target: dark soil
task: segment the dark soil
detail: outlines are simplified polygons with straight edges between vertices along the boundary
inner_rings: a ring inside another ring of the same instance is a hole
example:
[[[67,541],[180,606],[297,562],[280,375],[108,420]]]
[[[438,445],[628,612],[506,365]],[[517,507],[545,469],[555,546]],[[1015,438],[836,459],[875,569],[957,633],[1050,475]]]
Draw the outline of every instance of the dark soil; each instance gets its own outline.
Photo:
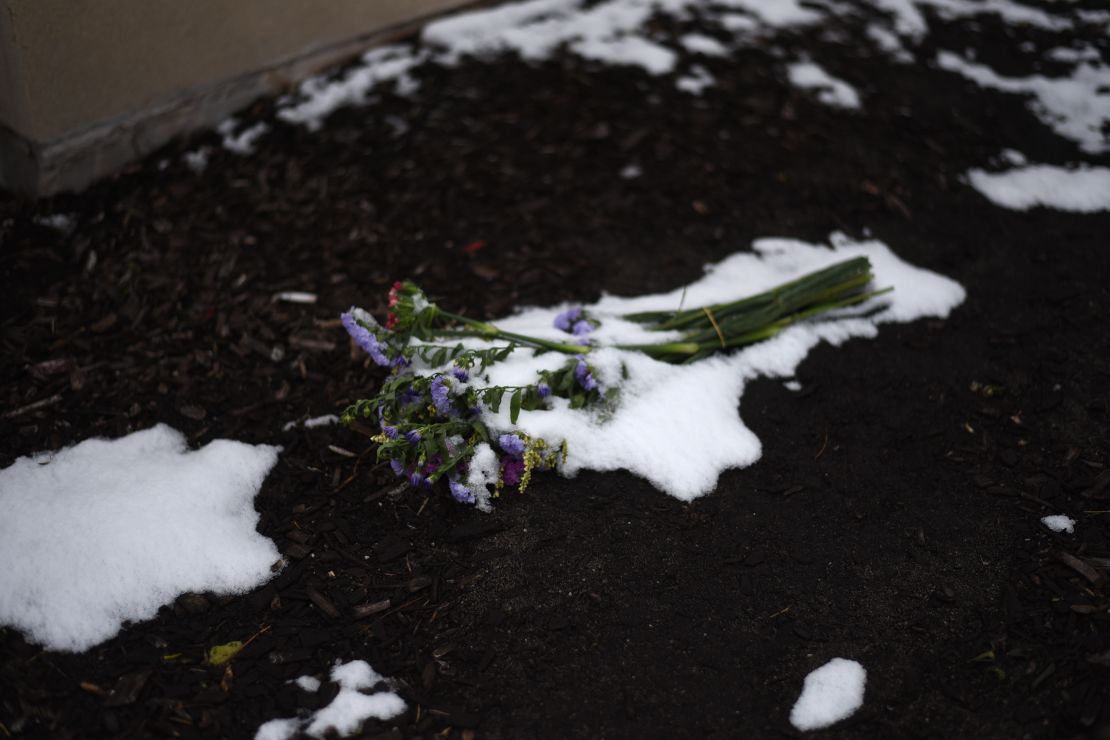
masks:
[[[357,658],[398,681],[409,710],[392,723],[366,725],[366,737],[774,737],[794,734],[787,717],[807,672],[838,656],[860,660],[870,673],[864,709],[825,733],[837,737],[1110,737],[1110,416],[1110,216],[1000,210],[962,183],[962,174],[1012,146],[1034,161],[1107,163],[1054,136],[1015,97],[983,91],[924,63],[897,66],[869,54],[849,27],[838,44],[806,35],[787,42],[863,88],[864,112],[846,115],[788,87],[770,48],[741,50],[732,61],[701,59],[720,83],[697,100],[646,74],[567,58],[532,67],[513,60],[423,70],[415,101],[385,95],[369,107],[338,112],[318,134],[281,125],[246,159],[219,151],[200,177],[183,166],[179,154],[215,137],[178,143],[120,177],[77,196],[0,204],[0,409],[0,466],[22,455],[168,422],[198,445],[219,437],[285,446],[257,501],[261,530],[287,554],[290,564],[263,589],[233,598],[193,594],[83,655],[47,652],[0,628],[0,735],[16,737],[251,737],[261,723],[322,701],[282,682]],[[389,283],[411,275],[444,305],[489,318],[518,306],[671,289],[761,235],[823,240],[834,230],[883,239],[904,259],[960,280],[969,298],[949,319],[884,327],[878,339],[816,349],[799,370],[800,394],[771,379],[752,383],[739,410],[766,446],[756,466],[724,474],[715,494],[685,505],[625,473],[540,478],[526,495],[501,498],[490,516],[456,504],[444,493],[400,489],[362,434],[338,427],[281,431],[285,422],[337,411],[373,389],[381,376],[351,349],[336,316],[354,302],[380,313]],[[1007,30],[987,19],[976,28],[939,25],[930,42],[1021,67],[1016,42],[1042,43],[1036,32]],[[255,637],[226,670],[202,662],[209,646]],[[1079,519],[1076,535],[1052,535],[1038,519],[1063,512]],[[76,214],[68,235],[35,223],[57,211]],[[315,306],[272,301],[283,289],[317,292]],[[638,180],[617,175],[630,162],[644,169]]]

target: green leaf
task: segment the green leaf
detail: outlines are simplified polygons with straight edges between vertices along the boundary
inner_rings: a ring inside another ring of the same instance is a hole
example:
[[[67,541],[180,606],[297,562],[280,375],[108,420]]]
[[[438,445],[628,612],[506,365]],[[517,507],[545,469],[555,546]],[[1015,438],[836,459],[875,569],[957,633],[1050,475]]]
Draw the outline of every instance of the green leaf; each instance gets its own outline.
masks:
[[[574,382],[574,376],[570,370],[564,370],[561,375],[555,389],[559,395],[567,394],[572,390]]]
[[[497,413],[499,410],[504,391],[503,387],[497,387],[490,390],[487,396],[486,401],[492,412]]]
[[[522,394],[519,388],[513,395],[510,402],[510,422],[514,424],[518,421],[521,406]]]
[[[437,453],[445,457],[448,455],[446,440],[444,432],[441,430],[431,438],[432,452]]]

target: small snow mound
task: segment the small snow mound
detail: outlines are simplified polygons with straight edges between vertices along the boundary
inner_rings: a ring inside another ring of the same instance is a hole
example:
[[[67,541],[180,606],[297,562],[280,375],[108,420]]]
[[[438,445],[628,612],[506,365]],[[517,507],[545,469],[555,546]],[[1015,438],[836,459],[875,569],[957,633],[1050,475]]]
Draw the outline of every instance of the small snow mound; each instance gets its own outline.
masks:
[[[1110,169],[1084,166],[1074,169],[1045,165],[1027,165],[996,173],[990,173],[976,168],[968,172],[968,181],[972,186],[994,204],[1010,209],[1023,211],[1038,206],[1079,213],[1089,213],[1110,210]]]
[[[1050,530],[1057,533],[1064,532],[1070,534],[1074,533],[1074,528],[1077,521],[1065,515],[1050,515],[1042,518],[1041,522]]]
[[[862,706],[867,675],[865,670],[859,662],[840,658],[835,658],[806,676],[802,692],[792,710],[790,717],[791,724],[798,730],[806,731],[824,728],[849,717]]]
[[[717,57],[724,57],[728,55],[728,50],[721,42],[714,38],[705,34],[691,33],[681,37],[678,42],[689,52],[706,56]]]
[[[320,680],[312,676],[307,675],[303,675],[294,680],[294,683],[300,688],[306,692],[310,693],[314,693],[319,690],[321,684]]]
[[[167,426],[159,425],[115,440],[91,439],[61,451],[20,458],[0,472],[0,611],[0,624],[13,625],[33,641],[55,650],[82,651],[114,636],[125,621],[151,619],[160,607],[186,592],[244,593],[266,581],[280,556],[273,542],[255,531],[259,517],[252,502],[267,474],[276,462],[279,448],[220,439],[192,452],[183,435]]]
[[[389,720],[405,711],[407,705],[395,692],[384,690],[369,694],[363,692],[387,681],[363,660],[356,660],[344,664],[337,662],[331,672],[331,680],[340,686],[339,692],[330,704],[303,718],[287,718],[270,720],[257,729],[254,740],[286,740],[302,733],[318,739],[334,734],[343,737],[356,733],[367,719]],[[321,683],[311,676],[301,676],[294,682],[307,692],[314,693]]]
[[[711,74],[705,68],[700,65],[693,65],[690,70],[689,73],[679,78],[676,82],[677,89],[693,95],[701,95],[705,89],[715,84],[715,80]]]
[[[813,62],[799,62],[789,65],[788,74],[791,84],[800,89],[815,92],[819,101],[829,106],[847,109],[860,109],[860,100],[858,92],[846,82],[830,75],[822,68]]]
[[[240,122],[235,118],[229,118],[219,125],[217,131],[222,137],[222,144],[225,149],[239,155],[248,155],[253,153],[256,142],[269,131],[269,127],[264,121],[237,132]],[[192,167],[191,161],[187,159],[187,164]]]

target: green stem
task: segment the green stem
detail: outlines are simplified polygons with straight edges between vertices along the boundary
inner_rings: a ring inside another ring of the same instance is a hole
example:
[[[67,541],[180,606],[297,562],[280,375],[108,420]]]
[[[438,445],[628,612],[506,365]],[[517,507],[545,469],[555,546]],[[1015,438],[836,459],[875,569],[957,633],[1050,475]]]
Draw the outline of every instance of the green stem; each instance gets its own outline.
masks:
[[[520,334],[503,330],[492,324],[478,321],[444,311],[440,311],[440,315],[448,319],[473,329],[473,331],[465,331],[446,329],[435,332],[440,336],[469,336],[490,339],[500,339],[535,348],[559,352],[565,354],[585,354],[590,351],[590,347],[586,346],[566,344]]]

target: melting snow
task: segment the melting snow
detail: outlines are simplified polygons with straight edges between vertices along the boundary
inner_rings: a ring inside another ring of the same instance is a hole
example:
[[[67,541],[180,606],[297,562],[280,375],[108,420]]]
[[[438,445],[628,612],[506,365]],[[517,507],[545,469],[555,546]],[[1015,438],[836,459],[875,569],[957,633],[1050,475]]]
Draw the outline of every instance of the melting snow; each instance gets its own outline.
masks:
[[[635,164],[630,164],[621,169],[619,174],[622,179],[629,180],[639,178],[643,173],[642,168]]]
[[[867,26],[866,31],[867,35],[876,45],[879,50],[889,55],[896,61],[904,63],[913,62],[913,56],[905,48],[897,34],[877,24],[873,23]]]
[[[684,36],[679,39],[679,43],[689,52],[714,57],[723,57],[728,55],[728,50],[723,44],[713,37],[702,34],[691,33]]]
[[[688,74],[679,78],[676,82],[676,87],[680,90],[695,95],[699,95],[707,88],[713,85],[715,81],[713,77],[705,68],[700,65],[694,65],[690,70]]]
[[[1085,62],[1077,65],[1069,77],[1046,77],[1039,75],[1024,77],[1006,77],[998,74],[987,66],[967,61],[952,52],[940,51],[936,62],[942,68],[959,74],[983,87],[1011,93],[1032,95],[1031,107],[1034,113],[1061,136],[1076,141],[1085,152],[1096,153],[1110,151],[1110,138],[1103,134],[1104,127],[1110,120],[1110,67],[1097,63]]]
[[[978,2],[969,2],[965,0],[875,0],[875,6],[893,17],[895,29],[898,34],[919,40],[928,32],[929,27],[921,8],[926,7],[932,8],[940,18],[951,21],[981,15],[998,15],[1004,22],[1015,25],[1025,24],[1052,31],[1069,30],[1072,26],[1072,22],[1041,10],[1007,0],[982,0]]]
[[[1042,518],[1041,522],[1050,530],[1057,533],[1064,532],[1070,534],[1074,533],[1074,528],[1077,521],[1065,515],[1050,515]]]
[[[689,286],[664,294],[627,298],[607,296],[585,310],[602,322],[594,334],[599,346],[668,340],[671,334],[647,332],[642,326],[616,318],[622,314],[725,302],[765,290],[799,275],[857,255],[870,257],[878,286],[896,289],[866,309],[883,307],[865,317],[864,307],[824,321],[794,325],[767,342],[685,366],[663,363],[636,352],[607,348],[591,351],[587,358],[603,388],[621,387],[619,403],[610,417],[602,419],[596,413],[570,409],[566,399],[555,398],[549,410],[522,411],[515,428],[510,422],[507,408],[484,419],[496,433],[517,429],[555,444],[566,439],[570,453],[563,472],[572,476],[580,470],[630,470],[678,499],[689,500],[710,492],[725,469],[749,466],[761,457],[761,442],[740,418],[738,407],[746,382],[760,376],[789,379],[812,348],[823,341],[838,345],[852,337],[875,337],[881,323],[909,321],[926,316],[944,317],[964,299],[964,290],[952,280],[901,261],[883,244],[876,241],[856,242],[835,234],[830,247],[785,239],[763,239],[754,243],[755,253],[739,253],[708,269],[705,277]],[[537,356],[523,349],[489,370],[489,385],[523,385],[535,382],[537,370],[561,367],[566,358],[551,352]],[[506,330],[557,340],[566,336],[552,326],[555,316],[567,306],[529,309],[495,323]],[[481,469],[481,461],[474,461],[471,469]]]
[[[203,172],[207,167],[209,159],[209,151],[207,147],[201,147],[197,149],[187,152],[182,155],[182,159],[188,168],[195,173],[199,174]]]
[[[814,91],[819,101],[829,106],[850,109],[860,109],[860,98],[855,89],[847,83],[828,74],[823,68],[812,62],[799,62],[788,66],[788,76],[791,84],[800,89]]]
[[[58,213],[40,217],[35,219],[36,223],[63,233],[67,233],[73,230],[74,226],[74,219],[70,214]]]
[[[407,705],[396,693],[384,690],[369,694],[363,693],[379,684],[388,682],[364,661],[357,660],[344,664],[337,663],[331,672],[331,680],[340,685],[340,691],[330,704],[304,718],[273,719],[259,727],[255,735],[255,740],[287,740],[301,733],[317,738],[322,738],[333,732],[342,737],[354,734],[367,719],[389,720],[405,711]],[[303,690],[313,693],[321,686],[319,680],[309,676],[302,676],[295,681]]]
[[[362,64],[348,71],[341,79],[330,79],[326,76],[319,76],[306,79],[298,88],[298,100],[287,100],[277,114],[278,118],[289,123],[304,125],[310,130],[316,130],[320,128],[324,119],[341,106],[366,103],[369,92],[386,83],[394,84],[399,94],[408,95],[415,91],[417,84],[410,72],[427,58],[406,45],[393,45],[372,49],[363,55]]]
[[[800,732],[824,728],[849,717],[862,706],[867,676],[865,669],[858,662],[841,658],[835,658],[806,676],[802,692],[791,711],[790,722]]]
[[[229,118],[218,126],[217,131],[222,137],[222,144],[224,148],[236,154],[245,155],[253,153],[254,145],[259,138],[269,131],[269,126],[264,122],[260,122],[241,131],[236,133],[239,123],[236,118]],[[193,166],[191,161],[187,159],[187,165]]]
[[[339,417],[333,414],[329,414],[307,419],[303,421],[291,421],[282,426],[282,431],[288,431],[302,424],[306,428],[312,428],[336,424],[339,422]]]
[[[980,169],[969,170],[968,180],[971,185],[996,205],[1016,210],[1027,210],[1038,205],[1060,210],[1083,213],[1110,210],[1110,168],[1082,166],[1070,169],[1047,165],[1026,165],[993,174]]]
[[[21,458],[0,472],[0,611],[0,623],[13,626],[49,649],[81,651],[114,636],[125,621],[151,619],[159,608],[186,592],[244,593],[269,579],[279,554],[273,542],[254,531],[259,518],[252,501],[278,456],[278,448],[219,439],[194,452],[188,449],[184,435],[162,424],[115,440],[91,439],[60,451]]]

